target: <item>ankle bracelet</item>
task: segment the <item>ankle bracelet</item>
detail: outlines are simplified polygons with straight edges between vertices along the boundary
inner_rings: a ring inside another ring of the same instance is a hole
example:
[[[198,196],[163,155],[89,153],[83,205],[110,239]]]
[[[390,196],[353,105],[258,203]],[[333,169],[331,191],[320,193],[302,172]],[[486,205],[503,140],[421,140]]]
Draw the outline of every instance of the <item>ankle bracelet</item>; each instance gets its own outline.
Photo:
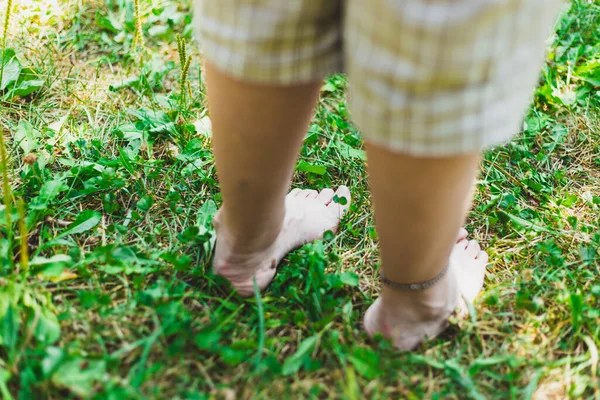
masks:
[[[387,279],[384,274],[382,269],[380,272],[380,279],[383,284],[394,290],[403,291],[421,291],[427,289],[431,287],[441,280],[446,274],[449,268],[449,263],[437,276],[429,280],[424,282],[408,284],[393,282]]]

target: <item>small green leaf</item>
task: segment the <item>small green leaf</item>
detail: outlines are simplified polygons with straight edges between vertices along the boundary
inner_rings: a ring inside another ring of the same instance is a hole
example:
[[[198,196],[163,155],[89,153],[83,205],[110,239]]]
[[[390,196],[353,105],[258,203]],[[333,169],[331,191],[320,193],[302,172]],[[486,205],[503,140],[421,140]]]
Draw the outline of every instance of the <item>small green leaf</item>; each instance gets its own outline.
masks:
[[[199,158],[187,164],[181,171],[181,175],[184,177],[188,177],[192,175],[194,173],[202,174],[203,172],[203,167],[208,164],[210,163],[201,158]]]
[[[0,392],[1,396],[0,397],[5,400],[12,400],[14,399],[10,393],[7,384],[11,377],[11,373],[7,370],[3,368],[0,367]]]
[[[139,88],[141,84],[141,78],[138,76],[133,75],[135,76],[130,76],[123,79],[119,82],[114,84],[109,85],[109,90],[113,92],[119,91],[120,90],[124,88],[130,87],[135,88]]]
[[[485,400],[485,398],[477,389],[477,387],[469,374],[465,371],[463,367],[454,360],[449,360],[444,362],[445,373],[460,386],[461,386],[465,393],[465,395],[475,400]]]
[[[514,357],[513,355],[497,355],[489,357],[481,357],[472,362],[468,372],[471,376],[476,373],[482,369],[486,367],[495,365],[500,364],[506,364],[510,359]]]
[[[8,86],[16,82],[20,76],[22,67],[16,57],[14,50],[8,48],[3,51],[3,54],[0,50],[0,62],[4,65],[4,69],[2,78],[2,82],[0,82],[0,90],[4,90],[8,88]]]
[[[137,202],[136,206],[140,211],[144,212],[148,212],[152,206],[154,202],[153,198],[148,195],[143,197]]]
[[[202,226],[213,229],[211,228],[210,223],[213,219],[213,218],[217,211],[216,203],[212,200],[207,200],[200,208],[197,214],[196,225],[198,226]]]
[[[570,207],[574,204],[575,204],[578,199],[577,195],[568,195],[562,200],[561,204],[566,207]]]
[[[34,258],[30,261],[30,266],[45,266],[58,263],[62,264],[66,263],[70,263],[72,260],[68,255],[64,254],[58,254],[48,258],[39,256]]]
[[[119,159],[124,168],[132,175],[134,174],[134,169],[132,165],[131,160],[129,156],[126,151],[124,151],[120,146],[119,148]]]
[[[24,153],[28,154],[39,147],[39,140],[41,136],[41,133],[33,128],[33,126],[27,121],[23,120],[19,122],[14,135],[15,144],[17,143]]]
[[[222,360],[227,364],[232,367],[240,364],[248,359],[249,355],[248,351],[244,350],[239,350],[232,347],[221,347],[219,350],[219,354]]]
[[[359,282],[359,278],[357,274],[350,272],[345,272],[341,274],[340,275],[340,281],[346,285],[354,287],[358,286]]]
[[[583,246],[580,248],[580,252],[582,260],[587,264],[591,264],[594,260],[596,255],[596,251],[595,248],[587,246]]]
[[[580,293],[571,293],[569,297],[569,302],[571,313],[571,322],[574,330],[577,331],[580,327],[582,323],[583,317],[584,319],[583,312],[585,304],[583,297]]]
[[[52,180],[44,183],[44,185],[40,188],[40,192],[38,196],[33,199],[29,205],[29,208],[33,210],[42,210],[47,208],[48,204],[56,198],[61,192],[67,188],[66,185],[64,185],[62,180]]]
[[[362,160],[366,160],[366,155],[365,151],[360,149],[356,149],[347,144],[343,142],[338,142],[336,145],[342,158],[348,160],[357,159]]]
[[[294,354],[285,360],[282,370],[283,375],[288,376],[293,374],[297,372],[306,360],[310,359],[310,354],[314,348],[318,340],[318,335],[314,335],[302,341],[297,350]]]
[[[12,359],[14,355],[15,348],[17,343],[20,321],[18,312],[15,311],[12,304],[9,304],[6,312],[3,318],[2,323],[2,334],[1,338],[3,343],[9,350],[9,357]]]
[[[335,234],[330,230],[328,230],[324,232],[323,236],[323,240],[326,241],[331,241],[335,238]]]
[[[28,80],[19,83],[16,87],[9,92],[8,97],[16,97],[14,96],[24,97],[38,90],[43,86],[44,82],[40,80]]]
[[[72,258],[65,254],[58,254],[49,258],[38,256],[34,258],[30,261],[30,266],[36,268],[37,271],[39,271],[40,276],[46,278],[52,278],[61,276],[66,268],[72,263]]]
[[[334,195],[333,200],[334,202],[339,204],[341,205],[345,205],[348,203],[348,199],[345,197],[340,197],[336,195]]]
[[[53,200],[63,187],[63,180],[53,180],[45,183],[40,190],[40,196],[48,200]]]
[[[298,164],[297,170],[299,171],[311,173],[319,175],[324,175],[327,171],[327,166],[312,164],[302,161]]]
[[[85,210],[76,217],[75,221],[61,234],[56,238],[60,238],[69,235],[82,233],[91,229],[98,225],[101,220],[102,216],[100,212],[92,210]]]
[[[195,336],[195,342],[198,348],[205,350],[214,350],[221,336],[221,334],[215,330],[206,330],[202,331]]]
[[[58,367],[65,357],[65,352],[61,348],[55,347],[48,347],[46,350],[46,355],[42,361],[42,372],[45,378],[48,378]]]
[[[60,337],[61,327],[60,329],[60,324],[55,314],[48,309],[43,308],[37,311],[37,322],[35,326],[34,335],[36,339],[41,343],[48,345],[55,343]],[[31,322],[35,321],[35,316]]]
[[[377,377],[380,373],[380,360],[378,355],[372,350],[368,348],[356,348],[352,354],[348,355],[348,359],[354,367],[359,374],[368,379],[373,379]]]
[[[67,389],[78,396],[88,398],[93,394],[93,387],[95,382],[103,380],[106,373],[105,365],[104,361],[89,361],[80,357],[76,357],[61,364],[52,376],[51,380],[56,385]]]
[[[338,90],[336,86],[331,82],[327,81],[322,85],[321,90],[323,92],[333,93],[337,91]]]
[[[34,69],[26,67],[21,69],[19,77],[17,81],[9,91],[6,96],[6,97],[10,98],[15,96],[24,97],[43,87],[44,81],[37,78],[40,78]]]
[[[497,214],[503,216],[512,222],[519,228],[527,228],[533,231],[538,232],[554,233],[554,232],[544,227],[534,224],[533,223],[515,215],[499,210]]]
[[[96,21],[97,25],[102,29],[107,30],[114,33],[118,33],[124,29],[123,25],[118,19],[116,15],[112,13],[109,13],[108,16],[104,16],[96,15]]]
[[[191,140],[186,144],[184,149],[180,154],[176,155],[176,159],[183,161],[193,161],[198,159],[202,157],[203,153],[204,145],[202,139],[196,138]]]

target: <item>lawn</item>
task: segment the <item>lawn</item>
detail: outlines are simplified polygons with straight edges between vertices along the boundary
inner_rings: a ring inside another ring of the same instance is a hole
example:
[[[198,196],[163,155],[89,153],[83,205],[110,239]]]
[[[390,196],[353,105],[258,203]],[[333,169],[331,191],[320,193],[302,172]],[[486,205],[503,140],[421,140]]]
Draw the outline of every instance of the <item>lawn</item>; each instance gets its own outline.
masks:
[[[361,136],[349,122],[343,76],[331,76],[322,87],[321,98],[307,136],[293,185],[317,189],[346,183],[352,189],[354,202],[338,234],[292,252],[263,296],[244,300],[229,291],[224,281],[210,273],[210,257],[215,238],[211,220],[221,201],[210,145],[211,136],[201,62],[194,40],[190,0],[129,0],[13,0],[7,29],[0,86],[0,128],[5,148],[0,216],[0,399],[260,399],[267,398],[422,399],[599,399],[600,291],[600,0],[575,0],[567,6],[548,44],[548,58],[521,132],[509,143],[486,152],[467,228],[492,256],[485,288],[467,319],[454,321],[446,334],[409,353],[395,353],[384,339],[368,339],[361,328],[363,313],[378,295],[378,253]],[[0,0],[1,24],[7,19],[7,0]]]

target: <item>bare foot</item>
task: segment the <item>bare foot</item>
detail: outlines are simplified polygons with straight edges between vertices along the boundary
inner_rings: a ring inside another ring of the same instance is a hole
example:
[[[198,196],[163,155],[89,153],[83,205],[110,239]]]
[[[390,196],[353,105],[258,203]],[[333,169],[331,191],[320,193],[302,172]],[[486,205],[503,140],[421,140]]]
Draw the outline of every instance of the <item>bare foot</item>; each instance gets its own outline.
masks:
[[[276,239],[269,247],[246,252],[242,254],[234,254],[229,244],[227,228],[220,223],[219,213],[215,218],[215,225],[217,233],[217,238],[213,268],[215,273],[228,279],[239,294],[245,297],[254,295],[253,277],[256,277],[257,284],[260,290],[265,289],[274,277],[277,266],[287,253],[305,244],[320,238],[328,230],[335,231],[344,213],[348,210],[351,198],[349,189],[341,185],[335,193],[332,189],[323,189],[323,191],[294,189],[286,197],[286,212],[283,226]],[[333,201],[335,194],[339,198],[346,198],[344,204]]]
[[[393,342],[394,346],[400,350],[411,350],[427,339],[432,339],[444,331],[448,325],[448,318],[456,309],[461,314],[467,314],[467,306],[465,302],[472,302],[482,289],[486,267],[488,263],[488,256],[486,252],[481,250],[479,244],[475,240],[466,241],[466,231],[461,230],[457,242],[452,251],[449,270],[445,277],[432,287],[422,291],[394,291],[384,285],[381,296],[368,308],[364,318],[364,327],[370,336],[379,333]]]

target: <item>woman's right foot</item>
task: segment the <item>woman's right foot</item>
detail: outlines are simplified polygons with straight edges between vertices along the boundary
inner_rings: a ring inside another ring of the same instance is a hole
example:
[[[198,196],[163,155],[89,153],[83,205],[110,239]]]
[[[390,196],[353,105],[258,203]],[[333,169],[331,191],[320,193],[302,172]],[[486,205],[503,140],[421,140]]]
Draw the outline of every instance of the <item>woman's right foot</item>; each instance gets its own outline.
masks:
[[[326,230],[336,231],[342,217],[350,209],[351,195],[349,189],[345,186],[340,186],[335,192],[331,189],[323,189],[322,191],[293,189],[286,197],[286,211],[283,225],[275,240],[267,248],[254,248],[250,250],[246,249],[242,252],[233,248],[231,244],[231,234],[221,222],[221,212],[215,216],[215,226],[217,234],[217,240],[213,265],[214,272],[226,278],[241,296],[248,297],[254,294],[254,277],[261,292],[268,286],[275,274],[277,266],[287,253],[305,244],[321,238]],[[341,197],[345,199],[342,205]],[[333,199],[340,198],[339,202]]]
[[[467,314],[467,307],[465,302],[472,302],[482,289],[486,267],[488,263],[488,256],[486,252],[481,250],[479,244],[475,240],[466,241],[466,232],[462,228],[457,241],[453,249],[450,259],[449,271],[440,281],[430,288],[420,291],[395,291],[384,285],[381,296],[369,307],[364,318],[364,326],[369,336],[379,333],[391,340],[396,348],[400,350],[411,350],[424,341],[436,337],[448,327],[448,317],[458,309],[459,314]]]

